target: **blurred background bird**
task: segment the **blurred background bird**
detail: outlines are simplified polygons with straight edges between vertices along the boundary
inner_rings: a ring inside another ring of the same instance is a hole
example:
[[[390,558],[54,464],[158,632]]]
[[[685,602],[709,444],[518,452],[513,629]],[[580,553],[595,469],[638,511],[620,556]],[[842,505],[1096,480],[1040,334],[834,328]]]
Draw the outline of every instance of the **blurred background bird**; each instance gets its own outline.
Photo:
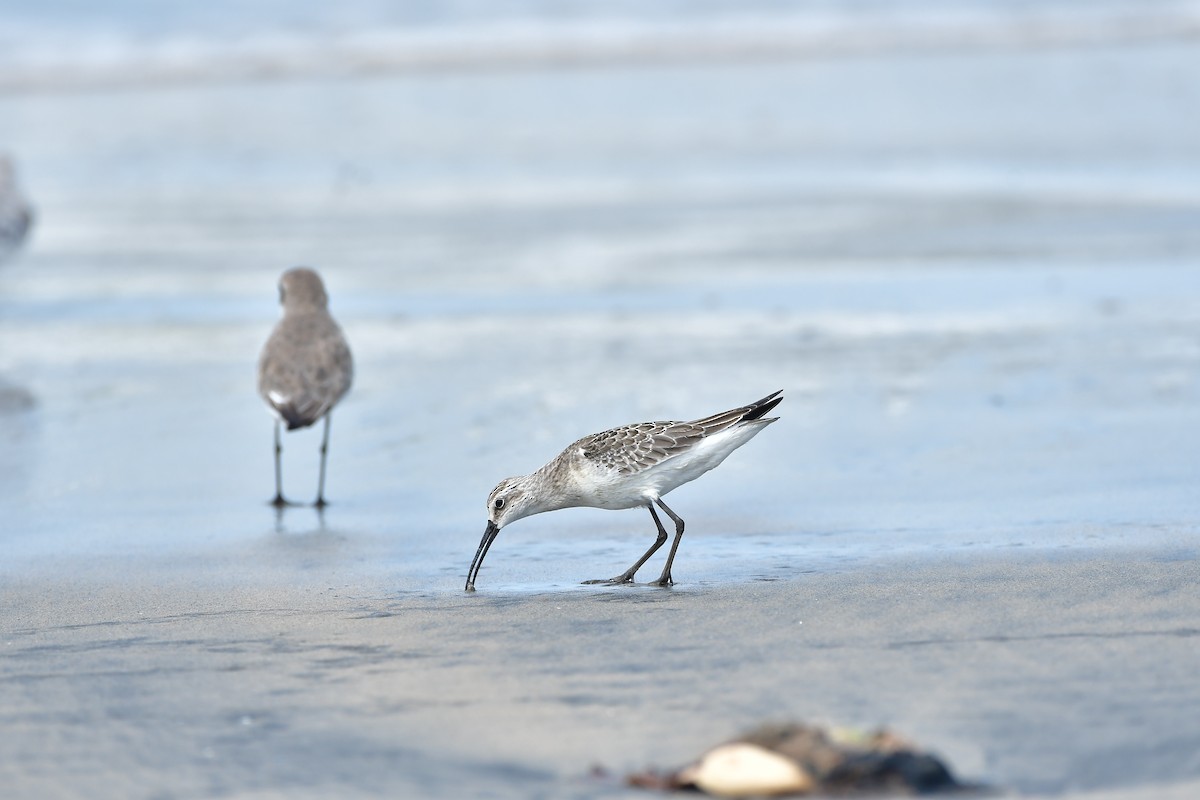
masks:
[[[353,377],[353,363],[350,350],[341,330],[328,310],[328,299],[321,277],[311,269],[301,267],[285,271],[279,282],[280,300],[284,315],[271,334],[261,353],[258,369],[258,389],[275,417],[275,459],[276,493],[272,502],[279,507],[287,505],[282,492],[280,424],[286,424],[288,431],[308,427],[324,417],[325,422],[321,450],[321,462],[316,507],[324,507],[324,485],[331,413],[334,406],[349,390]]]
[[[19,248],[27,237],[34,220],[33,208],[21,192],[17,180],[16,169],[11,157],[0,154],[0,261],[4,260]]]

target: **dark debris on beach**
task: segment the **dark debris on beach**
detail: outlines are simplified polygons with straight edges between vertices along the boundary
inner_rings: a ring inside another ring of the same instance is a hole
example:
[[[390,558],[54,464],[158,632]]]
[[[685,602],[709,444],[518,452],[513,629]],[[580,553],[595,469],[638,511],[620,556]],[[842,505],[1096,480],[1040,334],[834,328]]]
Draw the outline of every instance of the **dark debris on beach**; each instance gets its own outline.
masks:
[[[665,792],[691,790],[722,797],[822,795],[826,796],[917,795],[979,792],[983,787],[959,781],[941,760],[885,728],[866,733],[793,723],[767,723],[733,740],[710,749],[691,764],[669,773],[650,770],[628,775],[624,781],[631,786]]]

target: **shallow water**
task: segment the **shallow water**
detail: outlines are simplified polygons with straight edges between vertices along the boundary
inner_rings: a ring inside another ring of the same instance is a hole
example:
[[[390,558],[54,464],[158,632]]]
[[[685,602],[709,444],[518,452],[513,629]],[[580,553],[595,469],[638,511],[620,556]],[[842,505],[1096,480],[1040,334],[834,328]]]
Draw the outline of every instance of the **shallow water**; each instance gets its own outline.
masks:
[[[955,269],[899,266],[892,270],[798,270],[746,282],[729,301],[670,292],[670,309],[645,308],[592,285],[553,288],[532,301],[519,291],[436,291],[444,300],[424,307],[392,277],[374,292],[367,271],[327,269],[337,312],[357,353],[355,393],[334,416],[327,512],[290,508],[279,521],[263,503],[271,488],[270,422],[253,393],[253,360],[273,320],[270,274],[258,321],[246,321],[245,275],[215,276],[198,299],[164,287],[110,301],[130,311],[104,311],[107,301],[70,297],[49,303],[7,292],[4,319],[8,381],[34,395],[34,408],[5,414],[6,563],[14,570],[68,553],[119,551],[155,556],[237,544],[246,537],[330,530],[364,542],[376,564],[407,584],[438,576],[458,584],[483,527],[483,499],[498,478],[531,470],[582,434],[634,419],[700,416],[784,388],[783,418],[703,481],[677,490],[671,504],[690,522],[679,573],[701,582],[798,570],[822,570],[866,558],[933,549],[1122,546],[1193,532],[1199,343],[1192,331],[1200,306],[1200,277],[1183,266],[1044,267]],[[480,585],[579,579],[619,572],[649,541],[653,528],[646,514],[573,510],[531,519],[505,531],[489,559]],[[285,437],[285,484],[297,500],[314,492],[318,430]],[[7,276],[36,295],[48,267],[34,251]],[[125,275],[84,280],[87,293],[122,293]],[[690,284],[719,286],[722,276],[695,268]]]

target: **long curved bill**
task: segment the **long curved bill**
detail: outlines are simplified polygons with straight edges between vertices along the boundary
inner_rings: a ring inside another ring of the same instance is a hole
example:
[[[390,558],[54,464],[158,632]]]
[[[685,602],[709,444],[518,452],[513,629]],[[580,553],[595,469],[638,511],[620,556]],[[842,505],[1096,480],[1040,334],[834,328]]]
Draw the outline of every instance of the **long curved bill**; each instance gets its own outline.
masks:
[[[480,544],[468,573],[468,577],[465,587],[465,591],[475,591],[474,583],[488,550],[495,539],[499,531],[499,527],[493,522],[489,521],[485,530]]]

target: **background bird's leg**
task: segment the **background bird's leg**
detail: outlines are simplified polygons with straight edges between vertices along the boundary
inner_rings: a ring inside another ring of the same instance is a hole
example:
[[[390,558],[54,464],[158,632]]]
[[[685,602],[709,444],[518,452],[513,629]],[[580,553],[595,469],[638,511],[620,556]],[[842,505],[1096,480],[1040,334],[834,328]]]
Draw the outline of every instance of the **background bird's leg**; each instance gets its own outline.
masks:
[[[330,429],[331,411],[325,415],[325,421],[323,438],[320,450],[321,457],[317,498],[314,504],[317,508],[323,508],[326,504],[323,494],[325,481],[326,463]]]
[[[638,569],[663,545],[668,535],[652,505],[647,505],[658,529],[658,536],[656,540],[637,562],[619,576],[605,580],[591,580],[583,582],[587,584],[609,583],[615,584],[631,582]]]
[[[658,498],[657,503],[668,515],[674,521],[676,528],[676,535],[666,561],[662,574],[655,583],[661,586],[667,586],[672,584],[671,569],[673,561],[684,531],[684,521],[669,508],[662,500]]]
[[[276,494],[271,504],[280,509],[288,504],[282,494],[281,467],[281,455],[282,449],[281,440],[280,423],[277,419],[275,422],[274,437],[275,482],[276,486]]]

